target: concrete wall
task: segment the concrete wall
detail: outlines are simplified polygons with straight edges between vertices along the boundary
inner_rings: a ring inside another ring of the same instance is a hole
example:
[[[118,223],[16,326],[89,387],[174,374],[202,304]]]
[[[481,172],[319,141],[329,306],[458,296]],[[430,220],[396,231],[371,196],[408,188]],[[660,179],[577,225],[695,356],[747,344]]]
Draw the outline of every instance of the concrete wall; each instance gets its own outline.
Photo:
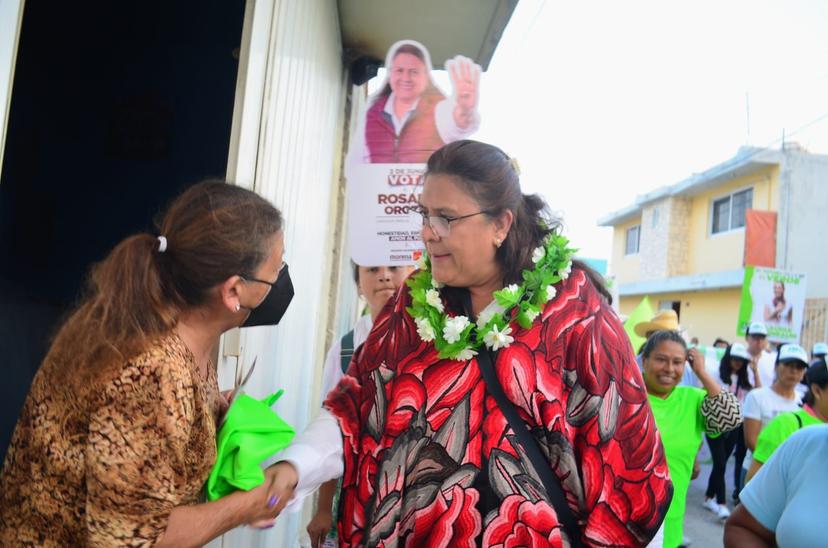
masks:
[[[678,196],[666,198],[648,205],[642,210],[642,234],[640,256],[640,280],[652,280],[687,274],[689,241],[687,236],[690,224],[692,203],[690,199]]]
[[[689,258],[690,240],[687,236],[689,232],[692,215],[692,199],[684,197],[673,197],[670,201],[670,219],[668,239],[669,243],[667,251],[667,276],[681,276],[689,273]]]
[[[641,218],[642,226],[640,252],[640,279],[645,280],[659,279],[667,276],[667,259],[669,248],[670,206],[670,198],[657,201],[644,207]]]
[[[777,236],[777,268],[806,273],[807,298],[819,298],[828,297],[828,249],[823,238],[828,230],[828,155],[811,155],[795,151],[786,151],[785,163],[780,180],[780,203]]]
[[[701,344],[711,345],[718,336],[724,338],[731,342],[743,338],[736,333],[741,292],[738,288],[711,291],[656,294],[649,295],[650,301],[654,309],[658,310],[660,301],[681,301],[680,322],[681,327],[687,331],[688,337],[698,336]],[[620,298],[620,310],[622,314],[629,315],[639,303],[643,297],[643,296],[624,297]]]

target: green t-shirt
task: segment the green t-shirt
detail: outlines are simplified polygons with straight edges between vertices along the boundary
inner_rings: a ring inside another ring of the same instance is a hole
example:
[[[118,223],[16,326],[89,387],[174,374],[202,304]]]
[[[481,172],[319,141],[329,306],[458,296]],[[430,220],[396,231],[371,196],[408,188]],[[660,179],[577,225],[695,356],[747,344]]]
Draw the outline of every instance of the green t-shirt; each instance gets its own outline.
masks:
[[[795,432],[803,427],[814,425],[822,424],[821,420],[815,417],[803,409],[798,409],[800,410],[783,413],[775,417],[759,434],[756,445],[756,449],[753,454],[753,459],[761,463],[765,463],[777,448]]]
[[[704,428],[704,421],[700,409],[707,392],[697,388],[677,385],[665,400],[656,396],[648,395],[655,421],[661,437],[670,475],[674,489],[673,498],[664,521],[664,548],[674,548],[683,543],[683,520],[685,512],[686,500],[694,462],[701,445]]]

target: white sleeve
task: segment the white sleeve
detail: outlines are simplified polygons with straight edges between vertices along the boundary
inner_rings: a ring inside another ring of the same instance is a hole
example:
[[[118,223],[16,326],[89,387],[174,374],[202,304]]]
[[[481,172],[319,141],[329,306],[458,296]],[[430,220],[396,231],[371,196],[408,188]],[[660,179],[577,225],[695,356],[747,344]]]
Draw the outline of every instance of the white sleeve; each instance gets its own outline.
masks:
[[[330,348],[325,361],[321,382],[321,401],[324,402],[329,392],[335,388],[343,376],[341,365],[341,339],[338,339]]]
[[[287,461],[295,467],[299,479],[293,498],[286,508],[290,513],[301,509],[303,499],[314,492],[322,484],[332,479],[340,477],[344,473],[342,435],[336,418],[326,409],[322,409],[320,413],[307,427],[303,432],[295,437],[291,445],[268,461],[268,465],[282,461]]]
[[[775,379],[776,374],[775,369],[775,355],[771,353],[764,353],[760,359],[758,366],[758,369],[763,387],[770,387]]]
[[[761,420],[761,411],[759,403],[759,392],[756,390],[751,390],[745,398],[742,409],[743,418],[748,418],[756,420]]]
[[[479,129],[480,121],[480,116],[478,111],[476,110],[469,126],[465,129],[459,128],[455,122],[454,117],[455,102],[453,97],[448,97],[437,104],[435,111],[435,122],[437,131],[444,143],[448,143],[467,138],[473,134]]]

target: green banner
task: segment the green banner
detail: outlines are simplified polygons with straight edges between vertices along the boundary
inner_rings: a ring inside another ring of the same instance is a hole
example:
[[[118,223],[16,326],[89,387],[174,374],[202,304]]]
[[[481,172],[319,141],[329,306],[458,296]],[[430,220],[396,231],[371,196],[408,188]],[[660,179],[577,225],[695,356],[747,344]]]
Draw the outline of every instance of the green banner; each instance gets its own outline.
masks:
[[[776,342],[799,342],[804,314],[806,291],[805,278],[804,274],[752,266],[746,266],[736,335],[743,336],[751,322],[760,322],[766,325],[769,340]]]
[[[633,349],[637,353],[639,348],[647,339],[639,336],[634,332],[635,325],[639,323],[651,320],[654,314],[653,309],[647,296],[646,295],[629,316],[624,324],[624,328],[630,339]]]
[[[736,333],[739,338],[744,336],[751,321],[753,310],[753,303],[750,291],[755,266],[746,266],[745,271],[741,297],[737,328]]]

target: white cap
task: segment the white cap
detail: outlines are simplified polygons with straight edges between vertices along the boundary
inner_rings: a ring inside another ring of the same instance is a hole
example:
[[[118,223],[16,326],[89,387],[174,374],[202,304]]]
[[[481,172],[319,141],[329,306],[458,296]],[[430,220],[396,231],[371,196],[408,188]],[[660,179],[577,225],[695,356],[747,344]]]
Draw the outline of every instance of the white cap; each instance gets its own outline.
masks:
[[[730,356],[743,359],[746,361],[751,361],[751,357],[745,345],[738,343],[733,343],[730,349]]]
[[[828,355],[828,344],[822,342],[818,342],[813,345],[812,351],[812,355],[816,356],[819,355]]]
[[[786,344],[781,347],[779,353],[778,362],[798,361],[807,367],[809,361],[808,356],[804,349],[800,346],[796,344]]]
[[[749,326],[747,330],[746,335],[752,335],[767,336],[768,334],[767,329],[764,323],[760,322],[752,322]]]

